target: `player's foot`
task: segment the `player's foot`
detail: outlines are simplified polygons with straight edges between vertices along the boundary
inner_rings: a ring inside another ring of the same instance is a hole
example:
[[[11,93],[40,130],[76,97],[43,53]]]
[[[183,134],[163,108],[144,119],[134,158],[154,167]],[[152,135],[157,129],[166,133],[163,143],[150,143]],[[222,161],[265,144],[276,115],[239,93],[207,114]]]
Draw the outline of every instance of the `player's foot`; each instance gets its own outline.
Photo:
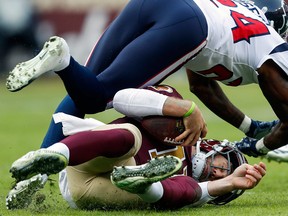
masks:
[[[46,149],[38,149],[40,150],[30,152],[20,158],[13,163],[10,169],[11,174],[12,172],[12,177],[16,179],[17,182],[23,180],[27,179],[37,174],[46,174],[48,175],[57,173],[64,169],[67,166],[68,162],[67,158],[63,155],[59,153]]]
[[[272,151],[269,151],[265,157],[266,159],[267,157],[268,161],[272,161],[271,160],[279,162],[288,162],[288,145],[284,145],[286,146],[283,146],[279,148]]]
[[[265,122],[252,120],[251,125],[249,131],[245,135],[251,138],[260,139],[265,136],[269,133],[270,133],[273,128],[279,123],[279,120],[269,121],[271,122]]]
[[[182,162],[179,158],[172,156],[164,156],[162,157],[156,158],[143,165],[135,166],[129,166],[115,167],[111,175],[111,180],[113,184],[120,188],[129,192],[137,194],[141,194],[145,192],[152,183],[160,181],[165,179],[171,176],[177,172],[182,166]]]
[[[261,156],[266,154],[257,151],[256,147],[257,139],[255,139],[248,137],[246,137],[241,140],[242,141],[236,142],[234,143],[238,150],[242,152],[242,153],[247,155],[250,156],[256,157]]]
[[[10,210],[17,209],[21,209],[26,208],[31,204],[33,196],[36,192],[43,188],[48,178],[49,177],[45,174],[43,175],[39,174],[35,176],[34,176],[29,179],[18,182],[15,186],[8,194],[6,198],[6,208]]]
[[[39,54],[32,59],[28,61],[20,63],[9,73],[6,84],[7,89],[12,92],[21,90],[23,88],[28,85],[34,80],[41,75],[47,72],[54,71],[58,71],[63,69],[68,66],[70,60],[69,47],[64,39],[56,36],[52,36],[45,44]]]

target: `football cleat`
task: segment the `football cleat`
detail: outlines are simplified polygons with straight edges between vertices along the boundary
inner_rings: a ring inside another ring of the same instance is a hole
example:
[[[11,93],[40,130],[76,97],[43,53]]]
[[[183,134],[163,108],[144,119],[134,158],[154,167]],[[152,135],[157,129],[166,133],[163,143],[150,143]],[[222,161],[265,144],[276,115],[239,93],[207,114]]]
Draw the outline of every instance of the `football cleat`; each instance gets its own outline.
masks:
[[[36,192],[43,188],[48,179],[48,177],[45,173],[44,175],[39,174],[34,176],[29,179],[18,182],[12,190],[10,190],[6,198],[6,208],[10,210],[17,209],[21,209],[26,208],[31,204],[32,200],[33,197]]]
[[[149,187],[152,183],[160,181],[165,179],[171,176],[177,172],[182,166],[182,162],[179,158],[172,156],[163,156],[151,160],[147,163],[142,165],[136,166],[129,166],[115,167],[111,175],[111,179],[112,183],[118,187],[131,193],[138,194],[143,194]]]
[[[262,138],[269,133],[270,133],[273,128],[278,124],[279,120],[275,120],[270,122],[265,122],[252,120],[251,125],[249,130],[245,135],[251,138],[260,139]]]
[[[56,71],[62,70],[69,65],[70,58],[69,49],[68,45],[64,39],[56,36],[52,36],[44,45],[40,53],[30,60],[18,64],[9,74],[6,84],[7,89],[12,92],[21,90],[23,88],[28,85],[34,80],[41,75],[47,72]]]
[[[256,157],[261,156],[266,154],[257,151],[256,147],[257,139],[255,139],[248,137],[246,137],[241,140],[242,141],[236,142],[235,141],[235,145],[239,151],[240,151],[244,154],[248,155],[249,156]]]
[[[28,152],[28,153],[17,160],[13,163],[10,169],[10,173],[12,173],[12,177],[16,179],[16,182],[24,180],[29,178],[37,174],[46,174],[48,175],[57,173],[64,169],[67,166],[68,162],[67,158],[63,155],[59,153],[46,149],[40,149],[36,151],[34,151]]]
[[[269,161],[273,160],[271,161],[284,162],[288,162],[288,145],[284,145],[286,146],[283,146],[277,149],[270,151],[269,151],[265,157],[268,161]]]

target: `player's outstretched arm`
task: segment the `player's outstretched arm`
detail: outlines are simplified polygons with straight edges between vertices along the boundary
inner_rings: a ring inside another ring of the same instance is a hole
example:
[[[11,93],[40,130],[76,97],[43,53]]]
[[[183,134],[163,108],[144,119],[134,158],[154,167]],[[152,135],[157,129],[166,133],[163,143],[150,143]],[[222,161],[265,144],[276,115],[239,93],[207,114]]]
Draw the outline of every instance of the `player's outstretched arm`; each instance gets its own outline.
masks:
[[[286,89],[288,88],[287,75],[273,60],[267,60],[258,70],[259,75],[258,78],[260,87],[265,97],[273,109],[273,110],[279,119],[280,123],[262,140],[267,148],[271,150],[275,149],[287,144],[288,142],[287,130],[288,128],[288,120],[287,116],[288,108],[287,104],[288,102],[288,95]]]
[[[239,128],[245,116],[244,113],[231,103],[231,102],[227,97],[221,88],[221,87],[216,81],[202,76],[195,73],[188,69],[186,69],[190,87],[190,91],[194,94],[214,113],[221,118],[235,127]]]
[[[209,182],[208,185],[208,190],[210,195],[213,196],[220,196],[233,191],[233,190],[240,189],[244,190],[249,189],[255,188],[264,176],[265,176],[266,172],[266,166],[262,161],[258,164],[251,165],[247,164],[243,164],[236,169],[233,173],[226,177],[225,178]]]

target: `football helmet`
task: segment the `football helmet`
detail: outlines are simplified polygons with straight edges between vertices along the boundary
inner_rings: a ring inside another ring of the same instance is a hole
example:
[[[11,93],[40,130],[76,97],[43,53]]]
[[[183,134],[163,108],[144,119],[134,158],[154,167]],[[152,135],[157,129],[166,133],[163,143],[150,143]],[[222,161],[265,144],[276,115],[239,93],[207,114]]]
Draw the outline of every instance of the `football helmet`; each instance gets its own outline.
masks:
[[[213,168],[221,169],[227,171],[227,175],[231,174],[237,167],[244,163],[247,163],[247,160],[242,153],[235,148],[230,142],[226,140],[222,141],[214,140],[207,140],[199,140],[196,145],[196,153],[192,159],[192,172],[193,178],[201,182],[210,180],[213,173]],[[223,205],[228,203],[243,194],[245,190],[234,190],[234,191],[218,197],[215,199],[209,202],[210,204]],[[217,155],[222,155],[228,160],[227,167],[215,167],[214,160]]]
[[[252,0],[256,6],[260,8],[264,13],[270,23],[270,24],[281,36],[285,36],[286,31],[288,27],[288,19],[287,15],[288,11],[288,5],[285,0]]]

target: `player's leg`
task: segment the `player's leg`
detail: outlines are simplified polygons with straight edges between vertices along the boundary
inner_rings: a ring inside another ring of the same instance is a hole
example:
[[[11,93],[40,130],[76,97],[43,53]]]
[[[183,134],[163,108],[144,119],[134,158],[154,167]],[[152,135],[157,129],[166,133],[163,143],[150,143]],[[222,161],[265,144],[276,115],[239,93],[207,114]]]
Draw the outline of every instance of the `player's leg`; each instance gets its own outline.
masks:
[[[73,70],[80,71],[80,74],[90,73],[90,70],[97,75],[107,68],[119,53],[123,47],[124,47],[132,40],[140,34],[142,26],[137,21],[137,19],[131,19],[131,17],[138,17],[140,6],[142,1],[130,1],[127,6],[119,16],[113,22],[102,36],[96,46],[92,51],[87,62],[87,68],[84,68],[79,65],[75,64],[65,71]],[[39,54],[32,59],[18,64],[10,73],[7,80],[7,88],[11,91],[17,91],[29,84],[36,78],[45,73],[52,71],[60,71],[69,66],[70,58],[69,48],[65,40],[57,36],[53,36],[45,43]]]
[[[46,134],[41,145],[41,148],[46,148],[60,141],[65,138],[62,131],[62,124],[60,123],[56,124],[52,118],[50,124],[50,125]],[[55,109],[55,113],[58,113],[62,112],[66,114],[74,116],[80,118],[84,118],[85,114],[82,112],[76,107],[74,102],[69,95],[67,95],[58,106],[56,110]]]
[[[145,1],[145,5],[140,1],[132,1],[131,5],[141,6],[141,14],[135,14],[138,16],[128,16],[132,10],[129,6],[105,33],[94,50],[91,55],[91,61],[88,61],[87,67],[97,75],[98,61],[100,54],[97,50],[103,50],[103,54],[109,52],[105,47],[108,46],[109,38],[118,37],[117,41],[121,48],[113,46],[112,55],[113,59],[106,69],[107,63],[100,67],[103,71],[97,76],[93,78],[93,73],[88,73],[87,68],[80,70],[81,66],[71,59],[71,65],[63,71],[58,72],[69,94],[82,113],[92,113],[102,111],[106,108],[107,103],[112,100],[113,96],[118,90],[129,87],[139,88],[158,83],[177,70],[191,58],[198,53],[205,44],[205,40],[207,35],[207,28],[206,21],[203,14],[193,1],[190,6],[184,1],[166,1],[165,7],[159,2],[155,2]],[[135,21],[137,25],[132,25],[132,29],[127,23],[127,17],[140,17]],[[124,34],[120,41],[118,36],[127,31],[127,26],[131,29],[127,35]],[[159,4],[159,10],[153,10],[155,3]],[[54,124],[51,124],[49,130],[54,131]],[[173,16],[170,14],[173,10]]]
[[[140,148],[142,143],[141,133],[137,127],[131,124],[127,123],[120,124],[111,124],[100,126],[91,131],[84,132],[78,133],[78,137],[70,136],[63,140],[64,143],[69,143],[69,147],[70,155],[69,165],[77,167],[83,171],[87,172],[96,173],[105,173],[113,169],[114,165],[117,165],[117,161],[124,161],[132,157],[134,157]]]
[[[90,161],[88,166],[90,169],[92,161],[99,157],[112,158],[118,160],[122,160],[122,157],[131,157],[135,155],[141,146],[141,135],[139,130],[134,126],[130,124],[119,124],[115,125],[105,125],[97,127],[94,131],[88,131],[82,132],[69,136],[61,141],[45,149],[41,149],[34,151],[28,153],[14,162],[11,167],[10,171],[13,177],[18,181],[24,180],[39,173],[44,174],[55,174],[59,172],[68,165],[73,166],[80,164],[84,167],[86,166],[85,162]],[[91,166],[95,169],[99,169],[101,173],[101,163],[99,164],[95,161],[95,167]],[[106,166],[102,169],[113,169],[113,164],[111,168]]]
[[[119,53],[122,47],[135,37],[137,37],[136,32],[140,33],[144,31],[140,30],[142,26],[137,24],[136,19],[131,19],[131,17],[136,17],[139,10],[139,5],[143,1],[130,1],[129,4],[125,10],[125,12],[121,13],[121,18],[117,18],[111,25],[103,35],[92,51],[87,62],[87,69],[75,63],[73,66],[67,68],[66,71],[69,71],[69,69],[79,71],[79,74],[83,74],[90,69],[94,74],[98,74],[108,67],[113,60]],[[58,142],[64,138],[61,127],[61,124],[55,124],[53,120],[52,120],[49,127],[41,146],[42,148],[46,148],[54,143]],[[70,96],[66,96],[57,108],[55,113],[62,112],[82,118],[85,116],[85,113],[75,106],[74,100],[71,100]],[[107,101],[97,104],[97,110],[103,111],[106,107]],[[55,67],[55,63],[60,61],[55,61],[56,56],[50,61],[54,63],[48,66],[50,67]],[[12,81],[8,77],[7,85],[11,86]],[[34,76],[27,76],[28,80],[24,83],[30,83],[31,81],[29,79]],[[84,89],[88,86],[93,86],[90,84],[85,84],[82,86]],[[19,83],[16,83],[17,88],[21,89],[24,86],[19,86]],[[15,77],[13,70],[11,77]],[[39,59],[41,66],[41,59],[37,57],[36,59]],[[54,68],[50,68],[47,70],[55,70]],[[79,80],[78,76],[73,80]],[[106,94],[102,94],[101,93],[100,98],[104,98],[101,96]],[[122,26],[117,29],[117,25]],[[62,47],[57,46],[57,50]],[[125,24],[129,21],[129,25]],[[41,73],[46,70],[44,68]],[[15,73],[18,73],[18,69],[17,69]],[[13,89],[18,90],[14,86]],[[34,73],[33,70],[29,73]],[[122,40],[119,39],[121,35]],[[83,72],[82,69],[86,69]],[[53,53],[58,53],[51,51]],[[89,78],[85,80],[90,80]]]
[[[165,7],[160,2],[138,1],[131,1],[120,15],[104,34],[91,55],[93,62],[86,67],[80,65],[71,57],[69,66],[62,70],[64,66],[58,67],[54,69],[63,81],[67,91],[77,106],[85,113],[92,113],[103,111],[107,104],[118,90],[129,87],[134,87],[138,88],[147,85],[158,83],[177,70],[193,57],[205,46],[205,42],[207,35],[207,25],[204,15],[195,3],[188,4],[184,1],[177,2],[173,1],[166,1]],[[63,39],[53,38],[50,43],[44,47],[52,47],[52,51],[61,54],[63,50],[57,51],[57,47],[64,43]],[[107,58],[108,63],[104,63],[103,66],[98,66],[99,62],[103,58]],[[41,70],[33,66],[30,71],[38,71],[37,75],[43,74]],[[39,54],[39,58],[45,59],[47,50],[43,48],[43,54]],[[25,80],[25,73],[17,82],[13,81],[15,85]],[[17,72],[11,73],[10,78],[17,77]],[[34,64],[34,59],[24,64]],[[131,21],[131,17],[137,17],[136,21]],[[49,61],[50,64],[43,63],[44,66],[53,64]],[[160,9],[156,10],[150,10],[156,7]],[[34,78],[34,73],[32,75],[31,82]],[[136,13],[133,9],[137,8]],[[101,54],[105,57],[100,58]],[[55,44],[54,41],[60,41]]]
[[[279,121],[271,131],[271,132],[259,140],[251,139],[244,139],[235,144],[239,150],[245,154],[250,155],[255,157],[265,155],[270,151],[284,146],[288,143],[288,137],[286,132],[288,127],[288,119],[286,114],[288,110],[284,104],[288,102],[288,95],[283,89],[288,89],[287,74],[280,66],[270,59],[263,63],[258,70],[259,76],[258,74],[259,85],[264,95],[269,102],[275,113],[279,119]],[[283,50],[287,50],[287,43],[281,45]],[[277,56],[277,51],[273,54]]]
[[[67,201],[74,204],[78,208],[87,210],[100,209],[116,209],[131,208],[144,207],[144,203],[141,200],[136,194],[132,194],[117,187],[111,183],[110,176],[110,172],[100,174],[96,174],[89,172],[85,172],[81,170],[81,167],[69,167],[65,168],[67,172],[66,187],[60,186],[60,190],[64,196],[64,190],[69,191],[68,195],[62,197]],[[120,164],[127,165],[135,165],[135,161],[132,157],[130,160],[118,161],[120,166]],[[106,163],[109,161],[99,161]]]
[[[16,186],[9,193],[7,197],[7,208],[11,209],[27,207],[30,203],[34,194],[43,187],[47,179],[43,181],[43,176],[51,174],[56,174],[68,165],[79,165],[73,167],[73,170],[79,170],[79,173],[87,173],[80,178],[81,179],[87,176],[94,176],[98,173],[100,175],[104,173],[108,175],[107,172],[112,170],[115,165],[135,165],[135,159],[131,160],[141,147],[141,135],[139,130],[134,126],[130,124],[118,124],[116,125],[109,125],[99,126],[96,130],[79,133],[66,138],[61,143],[57,143],[46,149],[41,149],[27,154],[14,162],[11,168],[12,175],[18,182]],[[85,187],[86,184],[92,182],[86,180],[80,183]],[[81,187],[78,184],[74,189],[78,192]],[[108,176],[102,183],[110,181]],[[73,186],[75,180],[73,176],[72,184]],[[26,196],[30,199],[21,199]],[[87,190],[84,187],[82,192]]]
[[[185,2],[165,1],[166,5],[164,8],[159,5],[159,11],[151,10],[154,5],[145,1],[138,16],[138,24],[143,27],[138,29],[143,31],[135,37],[132,37],[132,33],[123,36],[125,42],[119,43],[124,45],[121,50],[110,63],[108,67],[95,77],[86,73],[86,77],[80,74],[78,70],[58,71],[57,73],[63,81],[67,91],[78,107],[85,113],[91,113],[101,111],[99,108],[103,108],[100,104],[106,104],[112,100],[116,92],[125,88],[140,88],[158,83],[163,80],[172,73],[176,71],[190,59],[194,57],[206,44],[207,28],[205,17],[195,3],[190,7]],[[122,26],[126,24],[123,13],[118,20],[117,19],[104,35],[104,38],[115,36],[118,31],[118,26]],[[105,49],[106,45],[101,39],[91,57],[97,56],[97,49]],[[76,63],[71,60],[71,64],[78,64]],[[158,16],[160,12],[164,16]],[[177,8],[172,8],[176,4]],[[93,65],[90,69],[93,71]],[[173,10],[173,15],[170,14]],[[168,18],[171,16],[175,18]]]
[[[114,185],[133,194],[137,194],[144,202],[150,203],[155,207],[159,209],[177,209],[196,202],[200,199],[202,192],[200,187],[196,181],[192,178],[187,176],[179,176],[169,177],[174,174],[175,174],[181,165],[181,160],[175,157],[169,156],[165,156],[152,160],[146,164],[139,166],[132,166],[116,167],[111,174],[111,180]]]
[[[136,195],[128,193],[112,185],[110,178],[110,173],[114,166],[130,165],[135,165],[136,163],[133,157],[139,151],[141,144],[141,137],[140,133],[136,127],[129,124],[121,124],[119,125],[109,125],[109,137],[110,135],[112,140],[110,142],[106,142],[100,138],[99,143],[99,147],[96,149],[102,154],[93,155],[94,158],[84,163],[74,166],[68,166],[66,169],[67,173],[66,178],[60,182],[61,193],[67,201],[75,203],[77,207],[83,209],[108,208],[129,208],[129,206],[134,206],[140,203],[140,199]],[[76,155],[71,154],[71,159],[75,157],[76,164],[81,162],[84,159],[77,156],[83,155],[77,151]],[[119,128],[123,131],[121,136],[117,135],[117,138],[113,138],[114,134],[113,133],[114,130],[119,132]],[[95,133],[102,133],[103,128],[99,127]],[[107,132],[105,132],[103,139],[107,140]],[[90,147],[89,152],[94,151]],[[68,182],[63,185],[63,181]],[[127,133],[129,133],[129,137],[127,137]],[[128,141],[130,145],[126,145]],[[122,136],[126,133],[125,137]]]

